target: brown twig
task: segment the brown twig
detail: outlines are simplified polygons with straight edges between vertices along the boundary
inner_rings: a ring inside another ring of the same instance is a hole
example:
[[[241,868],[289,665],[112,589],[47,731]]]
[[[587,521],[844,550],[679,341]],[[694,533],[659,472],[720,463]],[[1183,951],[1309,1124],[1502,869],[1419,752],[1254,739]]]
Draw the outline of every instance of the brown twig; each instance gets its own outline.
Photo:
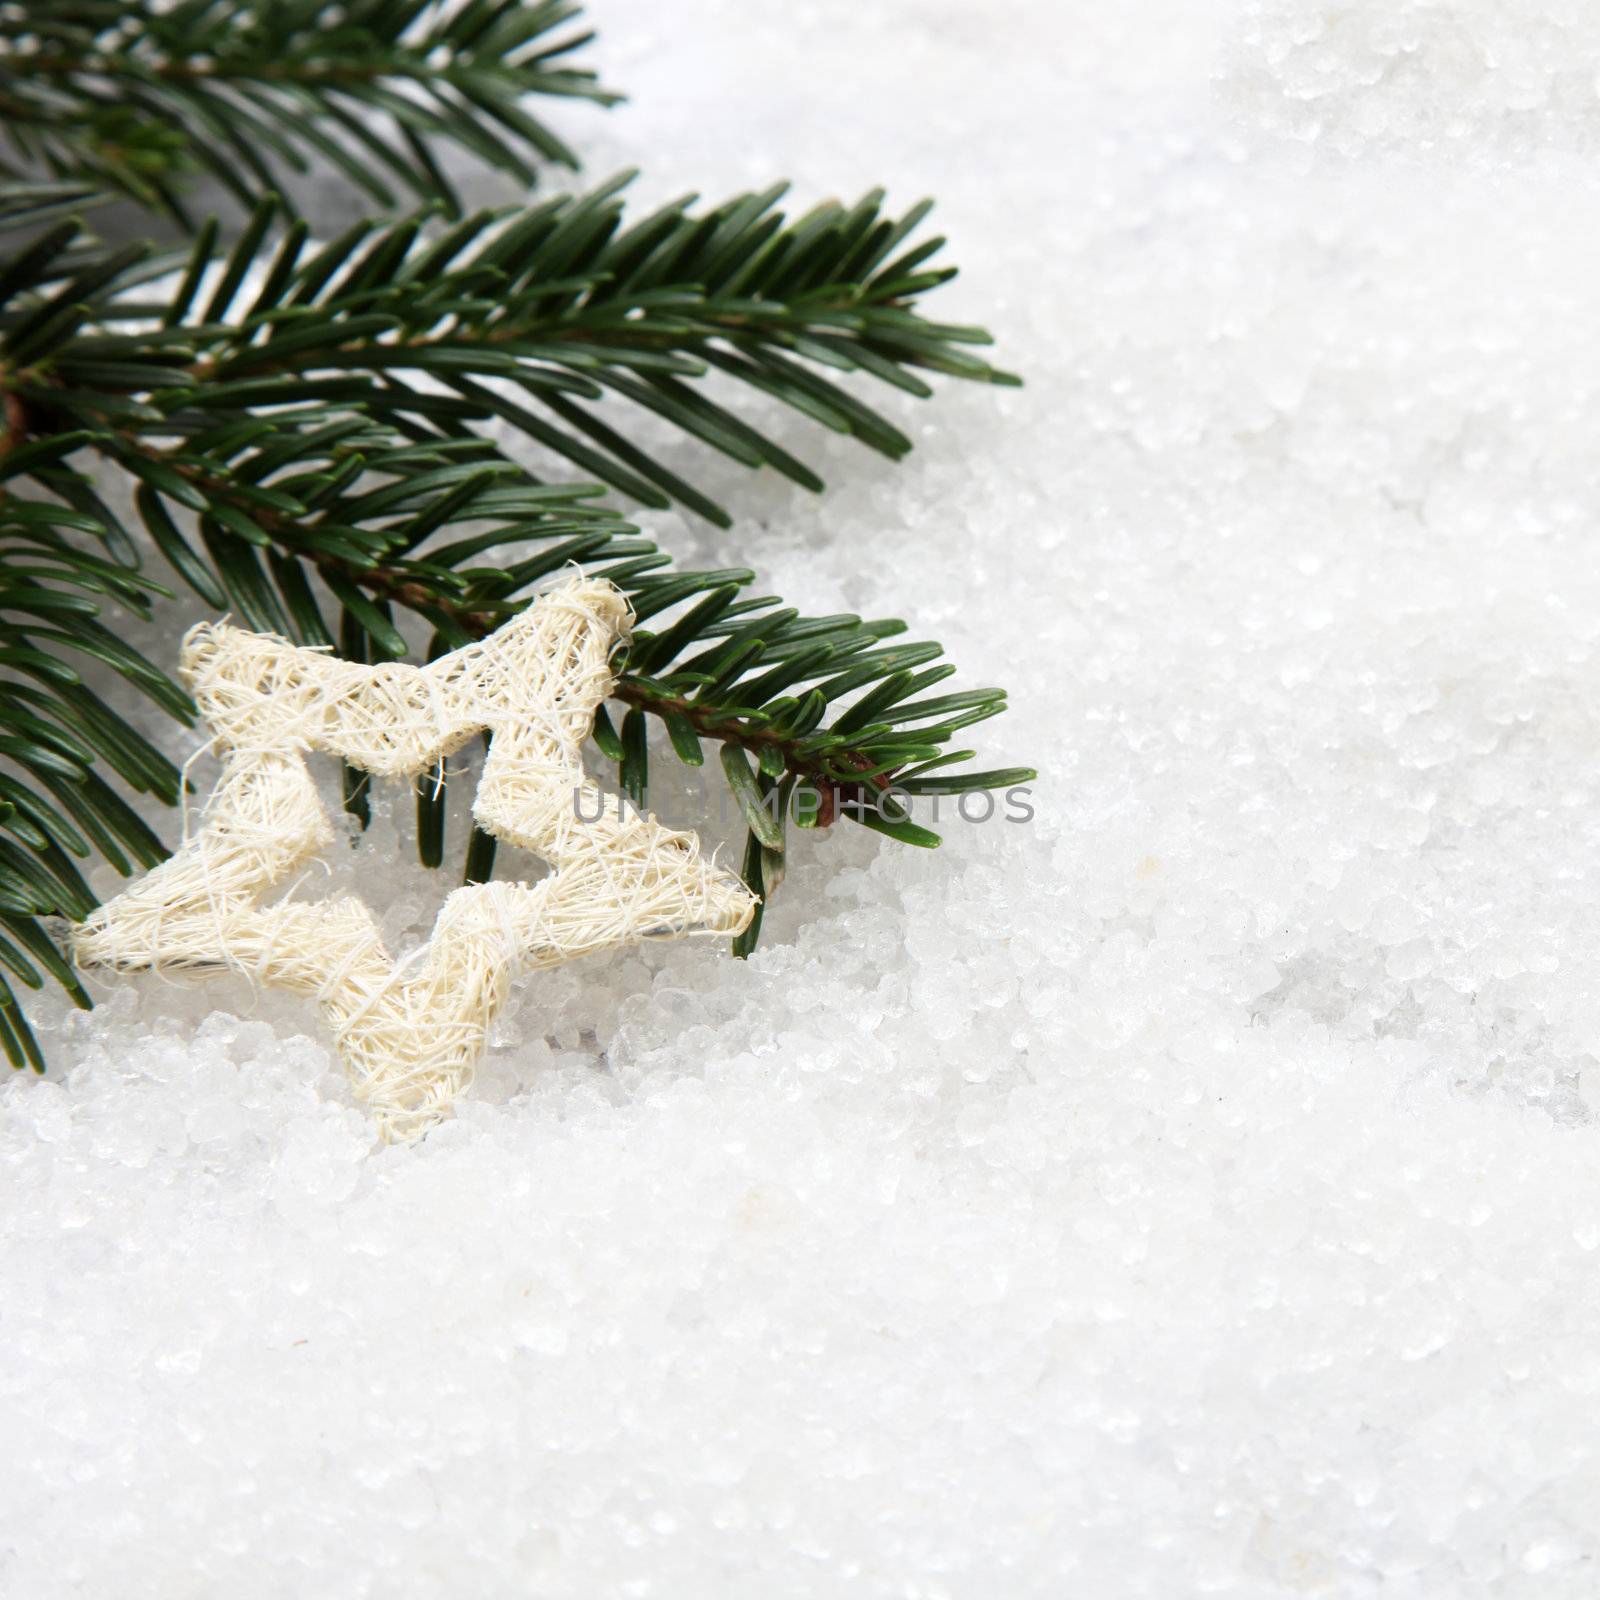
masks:
[[[121,432],[121,442],[183,477],[208,496],[229,501],[319,571],[424,615],[430,610],[445,616],[471,638],[483,638],[506,620],[506,611],[467,604],[429,589],[407,573],[379,563],[368,566],[334,556],[305,550],[297,538],[299,523],[289,515],[229,494],[230,484],[150,446],[135,433]],[[777,749],[786,769],[822,796],[818,825],[826,826],[845,802],[870,798],[866,789],[885,790],[892,780],[882,773],[848,783],[798,753],[784,736],[688,698],[667,693],[642,680],[622,674],[617,679],[610,698],[664,719],[669,711],[685,717],[700,738],[736,745],[756,755]],[[866,767],[870,762],[851,752],[835,752],[833,761]]]
[[[0,418],[3,422],[3,428],[0,432],[0,459],[26,440],[29,427],[27,412],[22,400],[12,390],[0,388]]]

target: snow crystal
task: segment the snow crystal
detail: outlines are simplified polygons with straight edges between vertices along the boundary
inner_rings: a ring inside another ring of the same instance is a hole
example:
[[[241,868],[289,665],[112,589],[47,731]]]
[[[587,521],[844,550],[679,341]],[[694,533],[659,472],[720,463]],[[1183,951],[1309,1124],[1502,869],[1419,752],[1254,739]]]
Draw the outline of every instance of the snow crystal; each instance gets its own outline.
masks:
[[[1600,173],[1573,162],[1593,142],[1596,20],[1577,0],[1251,6],[1220,0],[1008,0],[1003,4],[607,0],[599,52],[630,105],[564,121],[597,173],[640,162],[642,200],[795,176],[805,201],[887,180],[900,203],[934,192],[963,271],[940,314],[990,323],[1024,391],[945,387],[926,406],[875,396],[919,444],[897,467],[783,417],[831,483],[820,500],[666,445],[740,513],[734,533],[647,519],[687,559],[750,562],[792,604],[903,615],[944,641],[968,682],[1010,685],[1012,714],[977,731],[996,759],[1040,764],[1033,823],[954,824],[938,853],[899,849],[846,824],[801,847],[751,963],[686,943],[541,975],[523,989],[459,1118],[413,1149],[378,1149],[304,1007],[243,985],[118,984],[88,1018],[45,1001],[53,1076],[0,1083],[0,1432],[10,1470],[0,1561],[5,1595],[736,1597],[1174,1597],[1588,1600],[1600,1551],[1600,765],[1594,760],[1600,673]],[[397,943],[423,937],[443,888],[406,856],[409,797],[386,792],[332,877],[375,898]]]
[[[1583,0],[1252,0],[1232,41],[1226,73],[1245,119],[1288,138],[1323,142],[1344,155],[1385,146],[1479,154],[1485,149],[1525,153],[1559,146],[1593,153],[1600,144],[1600,10]]]

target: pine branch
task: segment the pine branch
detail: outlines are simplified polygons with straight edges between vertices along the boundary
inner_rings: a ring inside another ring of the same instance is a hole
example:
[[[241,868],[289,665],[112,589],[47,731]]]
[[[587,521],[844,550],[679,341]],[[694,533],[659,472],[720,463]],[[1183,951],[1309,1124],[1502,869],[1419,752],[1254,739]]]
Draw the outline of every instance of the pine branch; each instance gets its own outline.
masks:
[[[812,490],[823,486],[812,470],[698,385],[716,370],[894,458],[911,442],[883,416],[817,369],[859,372],[919,395],[931,394],[918,369],[997,383],[1017,381],[970,353],[989,339],[982,329],[926,321],[916,301],[955,272],[925,265],[944,241],[935,238],[902,248],[928,209],[924,204],[898,220],[882,217],[876,192],[851,209],[830,202],[790,225],[773,208],[782,189],[737,199],[699,217],[680,202],[624,229],[618,180],[582,198],[560,197],[513,217],[483,211],[430,238],[422,215],[384,226],[362,224],[314,249],[300,223],[269,245],[275,207],[264,202],[230,251],[220,249],[214,226],[201,230],[175,290],[142,302],[128,294],[176,264],[139,251],[74,253],[75,232],[63,224],[17,260],[9,292],[31,291],[21,312],[6,311],[3,387],[29,405],[38,432],[113,428],[128,444],[130,471],[160,437],[162,470],[215,478],[205,444],[224,420],[309,402],[403,426],[427,421],[469,439],[468,423],[500,418],[589,475],[650,506],[680,503],[726,526],[727,512],[606,419],[637,406],[745,465],[772,467]]]
[[[182,194],[186,178],[206,172],[248,209],[320,158],[389,210],[406,194],[459,208],[438,157],[441,146],[454,145],[531,186],[541,160],[577,167],[572,149],[521,104],[528,95],[578,97],[611,105],[617,98],[569,60],[593,35],[567,30],[582,8],[568,0],[473,0],[452,9],[427,0],[132,0],[24,0],[0,8],[0,116],[15,157],[10,176],[35,172],[119,194],[188,222]]]
[[[430,655],[489,633],[547,577],[572,563],[613,579],[628,593],[641,626],[616,668],[620,728],[602,711],[594,735],[625,793],[642,798],[649,786],[648,719],[662,724],[678,759],[699,766],[708,740],[749,824],[745,876],[766,897],[782,878],[789,822],[816,827],[843,815],[911,844],[939,841],[882,796],[1025,783],[1028,770],[971,771],[954,735],[1004,709],[1001,690],[927,693],[952,672],[937,644],[903,643],[903,622],[802,616],[770,597],[749,597],[749,570],[684,572],[599,498],[607,484],[655,506],[675,501],[726,523],[724,510],[626,436],[628,413],[644,408],[727,456],[821,487],[809,468],[700,386],[715,371],[897,457],[910,441],[818,367],[864,374],[922,395],[921,371],[1012,382],[970,353],[987,335],[924,320],[918,299],[951,274],[925,266],[941,241],[909,242],[927,207],[894,221],[875,196],[785,222],[775,189],[696,215],[682,202],[628,228],[613,186],[511,215],[480,213],[434,233],[422,215],[313,246],[299,223],[275,238],[276,209],[264,203],[227,252],[209,225],[180,259],[94,245],[70,221],[36,232],[0,269],[0,520],[49,559],[49,590],[72,590],[70,606],[31,593],[43,580],[8,547],[3,567],[26,649],[89,651],[181,716],[187,703],[95,619],[104,602],[139,608],[152,587],[133,570],[147,539],[184,584],[249,625],[374,662],[406,656],[405,613],[428,625]],[[89,902],[43,820],[47,814],[124,871],[150,858],[152,840],[96,768],[105,763],[123,784],[173,799],[176,775],[108,710],[86,711],[79,683],[30,699],[26,665],[1,654],[0,751],[19,762],[11,855],[0,855],[0,915],[18,918],[14,949],[37,949],[42,914],[81,915]],[[475,430],[498,417],[601,483],[545,484]],[[433,865],[444,859],[444,773],[418,783],[418,850]],[[94,463],[118,467],[132,484],[143,540],[94,491]],[[0,1042],[19,1060],[35,1049],[13,1006],[0,993]],[[467,844],[466,878],[488,876],[494,841],[478,833]],[[43,976],[38,964],[0,948],[0,960],[25,982]],[[346,807],[364,815],[365,778],[349,774]],[[68,619],[43,635],[28,605]]]
[[[88,1007],[88,997],[38,921],[43,916],[83,917],[97,902],[75,863],[97,852],[123,872],[153,865],[165,854],[156,836],[99,773],[105,766],[129,789],[176,802],[179,777],[169,761],[86,686],[78,669],[84,660],[106,666],[182,721],[192,712],[182,692],[98,620],[104,603],[147,616],[149,596],[171,591],[73,542],[105,538],[106,529],[94,514],[55,501],[8,496],[0,502],[0,752],[9,770],[0,770],[0,966],[28,987],[39,988],[47,974],[62,984],[78,1005]],[[0,971],[0,1046],[13,1065],[31,1064],[42,1071],[42,1060],[5,974]],[[6,466],[21,454],[7,450]]]

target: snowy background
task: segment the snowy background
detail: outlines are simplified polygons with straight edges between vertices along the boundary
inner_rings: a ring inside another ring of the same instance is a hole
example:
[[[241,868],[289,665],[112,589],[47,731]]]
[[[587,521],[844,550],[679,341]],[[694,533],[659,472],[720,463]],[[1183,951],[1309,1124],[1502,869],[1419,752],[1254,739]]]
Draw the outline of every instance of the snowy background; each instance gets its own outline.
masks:
[[[1589,1597],[1600,1591],[1600,355],[1600,13],[1589,0],[876,0],[592,0],[604,75],[633,95],[615,114],[555,108],[594,176],[641,164],[640,201],[795,179],[802,201],[886,183],[898,204],[932,193],[964,274],[936,312],[989,324],[1028,387],[886,405],[920,442],[900,468],[785,419],[831,481],[822,500],[675,449],[740,515],[735,534],[646,519],[686,559],[747,560],[791,604],[906,616],[1015,709],[983,730],[987,756],[1041,767],[1034,825],[953,826],[941,852],[906,851],[846,825],[804,847],[748,966],[681,944],[532,981],[459,1118],[414,1149],[376,1149],[303,1005],[234,985],[120,984],[90,1019],[49,1010],[52,1077],[0,1083],[0,1593],[7,1597],[367,1597],[1004,1600]],[[335,870],[377,898],[398,940],[425,932],[442,889],[407,862],[405,798]]]

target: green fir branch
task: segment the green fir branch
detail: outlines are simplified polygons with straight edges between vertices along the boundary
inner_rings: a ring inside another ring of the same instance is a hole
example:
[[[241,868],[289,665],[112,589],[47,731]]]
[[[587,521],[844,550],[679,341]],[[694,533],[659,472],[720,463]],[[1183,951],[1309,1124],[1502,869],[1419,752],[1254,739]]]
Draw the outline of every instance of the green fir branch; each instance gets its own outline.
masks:
[[[525,184],[535,183],[540,162],[577,167],[573,150],[523,104],[528,96],[578,97],[609,105],[618,98],[570,59],[593,35],[570,27],[582,10],[570,0],[473,0],[451,7],[430,0],[97,0],[23,0],[0,7],[0,117],[13,157],[3,170],[18,178],[43,175],[130,198],[187,223],[186,183],[205,173],[248,209],[320,160],[388,210],[408,195],[456,209],[458,202],[439,158],[452,145]]]
[[[118,788],[176,799],[176,773],[66,671],[75,653],[103,663],[181,718],[188,702],[99,619],[106,605],[139,612],[159,588],[137,570],[147,547],[212,608],[232,610],[245,624],[373,662],[408,655],[407,614],[424,623],[430,656],[489,633],[554,574],[572,565],[612,579],[628,594],[640,626],[617,663],[616,721],[602,710],[593,735],[628,795],[648,790],[652,718],[678,760],[700,766],[707,742],[748,823],[744,876],[766,898],[782,880],[790,825],[821,826],[843,815],[912,845],[939,841],[883,796],[1014,785],[1033,776],[1023,769],[975,772],[955,736],[1005,708],[1000,689],[946,691],[939,645],[907,641],[902,621],[802,616],[773,597],[750,596],[751,570],[683,571],[603,499],[608,488],[653,506],[676,503],[726,525],[725,510],[632,436],[645,411],[707,449],[820,489],[813,470],[748,419],[746,397],[770,398],[896,459],[910,441],[839,378],[856,375],[924,396],[932,374],[1014,383],[975,354],[988,335],[924,318],[920,299],[952,274],[929,264],[941,241],[914,238],[928,208],[888,217],[878,195],[785,219],[777,188],[701,212],[685,201],[629,223],[615,184],[513,213],[478,213],[445,226],[428,214],[355,228],[322,244],[264,200],[229,248],[209,224],[179,257],[97,245],[74,223],[34,218],[0,271],[0,611],[24,654],[0,657],[0,752],[11,770],[0,816],[0,917],[15,921],[0,961],[23,984],[71,975],[40,958],[43,916],[81,917],[93,900],[69,856],[95,853],[127,872],[160,854]],[[426,863],[444,861],[444,773],[418,782],[418,850]],[[505,422],[582,482],[543,482],[481,431]],[[10,990],[0,987],[0,1045],[19,1063],[38,1057]],[[132,488],[133,526],[95,490],[111,465]],[[492,871],[493,841],[475,831],[465,845],[467,882]],[[366,778],[348,774],[345,805],[365,817]]]

